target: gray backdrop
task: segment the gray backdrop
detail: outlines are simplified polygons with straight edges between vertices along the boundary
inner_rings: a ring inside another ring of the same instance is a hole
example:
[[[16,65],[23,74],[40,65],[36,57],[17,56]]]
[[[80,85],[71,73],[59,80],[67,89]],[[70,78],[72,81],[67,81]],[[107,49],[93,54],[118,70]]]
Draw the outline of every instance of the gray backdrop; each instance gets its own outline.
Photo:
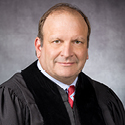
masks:
[[[107,85],[112,88],[122,101],[125,107],[125,40],[124,42],[125,36],[125,0],[0,0],[0,84],[8,79],[15,73],[19,71],[27,66],[37,59],[35,55],[34,39],[37,35],[37,29],[39,20],[43,13],[49,8],[55,4],[59,2],[67,2],[77,6],[87,15],[89,19],[91,24],[92,30],[90,41],[89,54],[89,58],[83,71],[92,78],[101,82]]]

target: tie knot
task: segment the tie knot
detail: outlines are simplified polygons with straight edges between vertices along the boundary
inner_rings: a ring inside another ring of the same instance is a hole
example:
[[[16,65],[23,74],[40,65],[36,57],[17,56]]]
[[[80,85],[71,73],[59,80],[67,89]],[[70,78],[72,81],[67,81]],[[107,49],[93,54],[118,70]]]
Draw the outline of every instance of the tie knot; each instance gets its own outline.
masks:
[[[75,92],[75,87],[76,86],[72,85],[68,88],[68,94],[71,94]]]
[[[75,93],[75,86],[73,85],[69,87],[68,90],[68,99],[69,103],[73,109],[73,104]]]

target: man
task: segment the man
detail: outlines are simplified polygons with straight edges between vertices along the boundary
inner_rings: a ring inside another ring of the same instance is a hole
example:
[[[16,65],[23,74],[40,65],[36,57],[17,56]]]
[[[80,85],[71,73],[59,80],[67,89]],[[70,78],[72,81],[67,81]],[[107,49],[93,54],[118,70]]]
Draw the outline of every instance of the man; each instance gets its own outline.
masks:
[[[104,85],[97,82],[93,80],[81,72],[88,57],[88,49],[90,30],[90,26],[89,22],[87,18],[80,10],[75,8],[68,4],[58,4],[48,10],[42,17],[39,23],[39,31],[38,36],[35,40],[35,44],[36,54],[39,59],[25,69],[20,73],[15,74],[11,79],[1,85],[0,92],[1,97],[0,98],[1,105],[0,110],[0,121],[1,125],[125,125],[125,113],[121,102],[118,97],[114,94],[112,90]]]

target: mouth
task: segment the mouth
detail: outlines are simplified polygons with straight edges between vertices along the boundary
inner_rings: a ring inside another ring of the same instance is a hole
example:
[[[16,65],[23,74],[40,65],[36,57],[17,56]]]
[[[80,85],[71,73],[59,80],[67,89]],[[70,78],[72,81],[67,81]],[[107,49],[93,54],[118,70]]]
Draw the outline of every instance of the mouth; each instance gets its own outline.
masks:
[[[58,64],[65,67],[69,67],[73,65],[74,64],[76,63],[74,62],[57,62]]]

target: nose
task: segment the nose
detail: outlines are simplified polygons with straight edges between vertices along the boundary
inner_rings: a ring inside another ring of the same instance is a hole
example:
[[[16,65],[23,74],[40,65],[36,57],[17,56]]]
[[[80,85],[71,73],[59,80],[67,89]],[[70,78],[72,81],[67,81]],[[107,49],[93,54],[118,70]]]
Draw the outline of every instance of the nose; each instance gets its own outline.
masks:
[[[72,57],[73,55],[73,45],[72,47],[71,43],[65,43],[62,48],[61,55],[62,56],[66,57],[64,58]]]

